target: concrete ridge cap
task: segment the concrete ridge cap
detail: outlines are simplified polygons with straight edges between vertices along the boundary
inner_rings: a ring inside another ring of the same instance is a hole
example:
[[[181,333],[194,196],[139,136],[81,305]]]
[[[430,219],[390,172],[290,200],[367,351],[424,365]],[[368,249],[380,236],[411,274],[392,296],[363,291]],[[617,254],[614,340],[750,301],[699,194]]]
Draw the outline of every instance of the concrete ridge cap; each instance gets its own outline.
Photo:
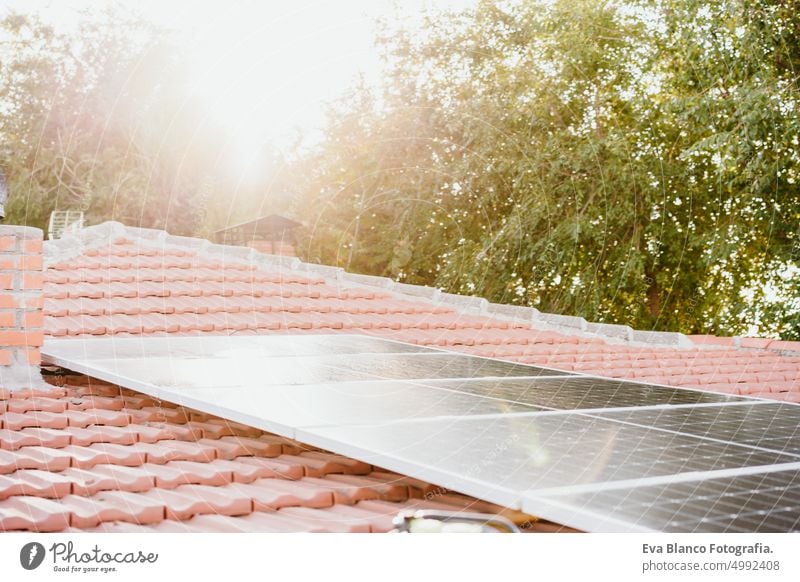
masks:
[[[540,312],[537,316],[536,321],[541,321],[556,327],[568,329],[572,332],[585,332],[587,328],[588,323],[583,317],[545,312]]]
[[[441,292],[439,295],[439,302],[444,303],[455,308],[459,308],[473,314],[475,313],[484,315],[488,314],[489,302],[486,298],[473,295],[464,295],[453,293]]]
[[[482,297],[462,295],[453,293],[439,292],[436,301],[424,296],[426,292],[435,288],[405,283],[395,283],[392,290],[403,295],[408,295],[434,303],[445,303],[459,311],[473,312],[477,306],[480,313],[489,317],[529,323],[539,329],[558,332],[567,335],[588,338],[599,338],[613,345],[627,345],[639,347],[649,347],[666,348],[670,347],[685,348],[699,347],[686,335],[678,332],[665,332],[650,330],[638,330],[622,324],[610,324],[586,321],[583,317],[543,312],[534,307],[490,302]],[[561,322],[569,322],[573,325],[565,325]],[[670,341],[649,341],[658,339]],[[418,288],[421,292],[415,293]]]
[[[254,253],[251,255],[252,259],[250,262],[255,264],[260,267],[268,264],[273,269],[277,268],[283,271],[291,272],[300,270],[302,262],[299,258],[280,255],[267,254],[253,249]]]
[[[351,283],[358,281],[359,286],[378,287],[433,304],[446,304],[461,312],[473,313],[477,307],[479,313],[489,317],[530,323],[539,329],[585,338],[599,338],[612,345],[624,345],[644,348],[719,349],[720,345],[706,345],[693,342],[690,336],[679,332],[635,329],[628,325],[586,321],[583,317],[543,312],[534,307],[509,304],[492,303],[483,297],[444,292],[434,287],[397,282],[385,277],[349,273],[341,268],[318,265],[323,268],[339,269],[344,279]],[[734,337],[734,347],[741,349],[757,349],[770,350],[769,346],[763,348],[745,347],[741,345],[741,337]],[[779,350],[782,354],[800,353],[799,348],[797,352],[786,350]],[[571,321],[574,325],[560,325],[559,321]],[[516,316],[508,313],[512,310],[519,310]],[[529,310],[530,317],[526,314],[523,310]],[[394,281],[391,286],[385,281]]]
[[[66,261],[79,256],[88,250],[106,245],[118,237],[126,235],[127,227],[117,221],[108,221],[97,225],[88,226],[76,232],[57,239],[50,239],[43,241],[43,257],[45,269],[51,265]]]
[[[164,230],[128,226],[115,221],[108,221],[85,227],[76,233],[54,240],[44,240],[44,261],[47,266],[73,258],[90,249],[112,242],[115,238],[128,236],[150,244],[159,243],[162,248],[192,249],[202,256],[217,258],[221,255],[235,263],[264,264],[292,271],[308,272],[348,286],[380,289],[435,305],[445,304],[464,314],[480,314],[488,317],[527,322],[539,329],[558,332],[566,335],[589,338],[599,338],[611,344],[663,348],[667,347],[712,350],[727,347],[722,344],[693,341],[691,336],[682,333],[651,330],[638,330],[625,325],[590,322],[581,317],[543,312],[534,307],[495,303],[479,296],[445,292],[435,287],[399,282],[387,277],[351,273],[340,267],[304,262],[298,258],[264,253],[251,247],[216,244],[199,237],[172,235]],[[730,348],[746,351],[770,351],[783,355],[800,355],[800,346],[796,352],[790,342],[766,338],[745,338],[733,335]],[[650,341],[659,338],[663,341]]]
[[[412,296],[418,299],[434,303],[439,303],[443,292],[440,288],[423,285],[418,285],[407,283],[403,283],[397,282],[393,288],[396,292],[406,296]]]
[[[496,319],[508,321],[522,322],[533,325],[540,311],[534,307],[522,306],[510,304],[494,303],[489,302],[487,306],[486,314]]]
[[[135,227],[124,225],[125,233],[135,238],[147,240],[161,241],[170,235],[166,230],[140,227]]]
[[[319,276],[339,282],[343,279],[344,269],[339,267],[325,265],[300,261],[297,270]]]
[[[388,277],[367,275],[342,271],[342,279],[347,282],[351,282],[366,286],[379,288],[387,290],[391,290],[395,285],[395,281]]]
[[[686,335],[679,332],[673,332],[653,330],[642,330],[632,329],[630,342],[633,343],[648,345],[662,345],[673,346],[681,348],[691,348],[697,345]],[[657,341],[659,337],[663,341]],[[648,341],[651,339],[655,341]]]

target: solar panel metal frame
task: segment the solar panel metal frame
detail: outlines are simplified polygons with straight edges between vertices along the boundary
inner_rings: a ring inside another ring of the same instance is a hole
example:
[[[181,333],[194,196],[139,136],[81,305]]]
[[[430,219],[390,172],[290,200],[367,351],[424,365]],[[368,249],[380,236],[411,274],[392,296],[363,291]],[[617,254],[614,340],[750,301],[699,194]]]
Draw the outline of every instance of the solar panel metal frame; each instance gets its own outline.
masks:
[[[43,356],[52,364],[126,386],[165,400],[228,418],[351,456],[369,456],[370,452],[330,438],[321,433],[319,427],[276,426],[267,419],[235,410],[222,410],[209,405],[208,400],[175,393],[174,389],[163,389],[135,378],[121,378],[73,357],[58,356],[59,345],[98,342],[147,342],[150,338],[104,338],[100,339],[47,341],[42,350]],[[564,505],[559,496],[571,493],[570,486],[554,487],[545,490],[505,491],[500,488],[495,491],[479,490],[467,484],[457,490],[511,507],[516,507],[573,527],[590,530],[600,526],[613,531],[651,531],[625,520],[620,520],[608,515],[596,515],[591,507],[575,508]],[[455,418],[466,420],[497,417],[567,415],[579,418],[618,422],[602,415],[622,410],[630,411],[679,408],[761,406],[774,401],[741,396],[737,401],[681,405],[660,404],[642,407],[556,410],[465,416],[457,414]],[[383,344],[395,345],[406,354],[441,353],[461,356],[465,354],[436,348],[421,348],[400,342],[360,335],[337,334],[326,336],[321,335],[249,336],[188,336],[202,345],[204,339],[223,338],[237,342],[245,338],[269,338],[290,341],[298,338],[311,337],[320,340],[325,337],[338,341],[356,338],[359,343],[366,338]],[[447,486],[454,481],[454,473],[434,467],[423,467],[396,459],[387,468]],[[755,471],[775,471],[793,466],[794,456],[766,468],[750,467],[710,471],[692,478],[701,480],[724,474],[734,477],[751,474]],[[551,375],[512,377],[513,381],[579,378],[606,381],[610,380],[596,375],[570,373],[538,366],[529,366],[533,369],[553,371]],[[397,382],[430,387],[434,391],[437,387],[427,380],[412,379]],[[685,476],[679,473],[677,477],[668,475],[659,478],[661,484],[682,482]],[[395,426],[401,423],[435,422],[439,417],[425,419],[401,420],[391,423]],[[624,487],[627,481],[600,483],[600,489]],[[674,390],[674,387],[626,380],[625,383]],[[469,355],[470,358],[478,358],[506,365],[527,366],[497,359]],[[681,437],[709,441],[705,437],[677,432]],[[652,482],[644,478],[629,486],[651,486]],[[378,350],[370,353],[377,357],[392,353],[392,351]],[[631,426],[640,429],[653,427],[621,422],[620,426]],[[168,336],[168,342],[181,342],[186,339],[178,336]],[[716,394],[704,390],[688,389],[693,392]],[[726,442],[730,446],[748,450],[731,442]]]

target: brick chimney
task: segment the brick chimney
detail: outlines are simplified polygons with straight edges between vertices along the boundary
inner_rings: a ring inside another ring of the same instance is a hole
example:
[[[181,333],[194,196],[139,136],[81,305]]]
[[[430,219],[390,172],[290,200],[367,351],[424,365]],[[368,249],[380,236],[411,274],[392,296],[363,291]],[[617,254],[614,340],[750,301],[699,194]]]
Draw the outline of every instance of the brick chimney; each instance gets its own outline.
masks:
[[[41,377],[40,366],[41,359],[40,351],[43,341],[43,232],[38,228],[0,225],[0,388],[15,390],[29,388],[41,388],[45,385]]]

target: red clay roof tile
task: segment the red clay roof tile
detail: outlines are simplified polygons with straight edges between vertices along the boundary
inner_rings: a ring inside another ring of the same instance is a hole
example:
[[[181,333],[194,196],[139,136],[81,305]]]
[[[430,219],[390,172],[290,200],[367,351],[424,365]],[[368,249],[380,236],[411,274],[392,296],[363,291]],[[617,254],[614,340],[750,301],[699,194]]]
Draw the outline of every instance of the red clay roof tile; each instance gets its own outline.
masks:
[[[0,531],[27,530],[42,532],[49,532],[60,531],[69,526],[70,512],[61,503],[41,497],[20,495],[12,497],[0,502]]]
[[[0,475],[0,500],[22,495],[49,498],[60,498],[71,493],[71,482],[64,474],[45,470],[28,469],[16,471],[7,475]]]
[[[473,511],[502,511],[496,506],[448,492],[437,486],[375,468],[363,462],[328,453],[236,423],[200,414],[83,376],[69,377],[67,387],[13,393],[0,389],[0,530],[197,531],[389,531],[392,517],[403,508],[427,508]],[[355,331],[422,345],[449,347],[467,353],[612,376],[800,402],[800,356],[782,354],[799,350],[796,342],[741,338],[741,350],[733,338],[693,337],[695,348],[658,347],[608,342],[598,337],[537,328],[535,324],[459,312],[454,306],[253,263],[201,256],[198,251],[129,239],[86,250],[82,255],[50,265],[45,277],[45,328],[50,336],[225,333]],[[558,527],[545,523],[532,528],[544,531]]]

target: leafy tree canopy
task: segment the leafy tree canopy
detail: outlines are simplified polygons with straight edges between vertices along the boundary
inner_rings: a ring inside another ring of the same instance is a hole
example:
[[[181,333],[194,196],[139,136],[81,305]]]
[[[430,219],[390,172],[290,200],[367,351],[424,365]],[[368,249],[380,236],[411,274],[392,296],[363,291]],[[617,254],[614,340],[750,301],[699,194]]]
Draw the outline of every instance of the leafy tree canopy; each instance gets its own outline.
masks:
[[[84,14],[73,28],[55,28],[35,16],[13,14],[0,21],[0,165],[9,179],[11,196],[6,209],[8,222],[45,228],[52,210],[84,210],[89,224],[112,220],[184,234],[206,234],[216,229],[262,213],[263,195],[271,190],[281,191],[285,183],[280,173],[284,163],[277,154],[265,153],[264,172],[245,185],[230,168],[230,135],[212,119],[205,103],[193,94],[184,55],[170,34],[131,14],[117,3],[111,3],[106,11]]]
[[[379,90],[360,85],[331,109],[326,137],[318,149],[298,164],[311,228],[305,251],[311,259],[461,293],[640,328],[726,335],[751,333],[800,338],[799,218],[800,137],[800,3],[759,0],[598,2],[586,0],[520,1],[486,0],[463,13],[429,15],[420,33],[387,24],[378,44],[385,54],[387,80]]]

